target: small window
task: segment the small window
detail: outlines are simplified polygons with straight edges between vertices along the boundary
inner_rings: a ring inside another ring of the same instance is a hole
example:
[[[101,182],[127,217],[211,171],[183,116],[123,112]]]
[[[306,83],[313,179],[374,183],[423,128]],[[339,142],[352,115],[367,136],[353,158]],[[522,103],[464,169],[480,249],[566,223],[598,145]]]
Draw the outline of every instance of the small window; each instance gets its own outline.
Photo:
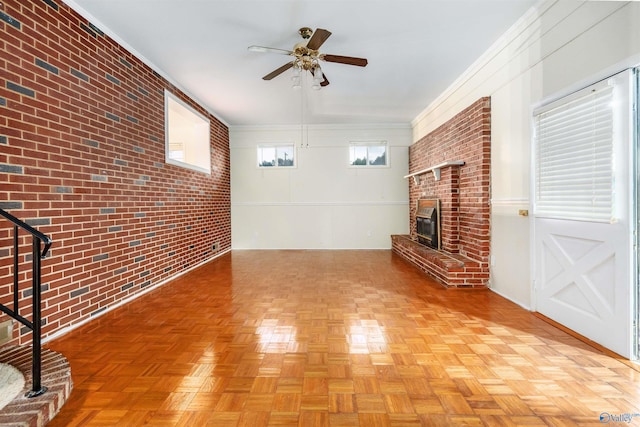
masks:
[[[210,132],[210,124],[208,119],[169,92],[165,90],[165,159],[167,163],[203,172],[210,173],[211,169]]]
[[[281,144],[277,145],[259,145],[257,151],[258,167],[291,167],[295,166],[295,152],[293,144]]]
[[[386,142],[372,142],[370,143],[351,143],[350,148],[350,157],[349,161],[351,166],[363,167],[372,166],[388,166],[387,153],[387,146]]]

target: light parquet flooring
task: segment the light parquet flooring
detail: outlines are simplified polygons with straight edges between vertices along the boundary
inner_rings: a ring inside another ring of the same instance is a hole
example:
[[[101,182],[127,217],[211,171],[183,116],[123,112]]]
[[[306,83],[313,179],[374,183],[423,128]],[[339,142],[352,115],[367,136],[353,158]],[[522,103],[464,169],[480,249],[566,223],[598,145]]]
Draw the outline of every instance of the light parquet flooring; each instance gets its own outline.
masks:
[[[48,348],[62,353],[70,362],[74,384],[70,399],[49,426],[422,426],[601,426],[600,414],[640,414],[640,374],[635,369],[587,345],[492,292],[446,290],[388,251],[233,251],[47,344]],[[640,415],[630,423],[640,425]]]

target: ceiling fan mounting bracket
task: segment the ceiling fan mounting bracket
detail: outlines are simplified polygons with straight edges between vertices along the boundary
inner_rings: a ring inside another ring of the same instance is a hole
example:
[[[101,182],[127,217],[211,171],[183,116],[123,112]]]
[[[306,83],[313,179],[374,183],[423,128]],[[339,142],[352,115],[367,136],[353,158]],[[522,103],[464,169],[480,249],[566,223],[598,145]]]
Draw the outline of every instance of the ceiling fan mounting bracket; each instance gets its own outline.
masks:
[[[313,31],[311,28],[307,27],[303,27],[299,29],[299,33],[302,37],[304,39],[309,39],[313,33]]]

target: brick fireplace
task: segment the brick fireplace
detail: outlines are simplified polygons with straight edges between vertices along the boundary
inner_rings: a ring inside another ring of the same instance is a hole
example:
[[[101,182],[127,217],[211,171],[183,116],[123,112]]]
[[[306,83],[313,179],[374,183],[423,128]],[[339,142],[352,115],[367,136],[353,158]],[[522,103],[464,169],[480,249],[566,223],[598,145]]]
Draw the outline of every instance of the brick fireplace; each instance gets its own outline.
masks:
[[[444,124],[412,145],[409,151],[410,235],[392,235],[392,248],[394,252],[435,278],[448,288],[483,288],[487,286],[489,278],[490,234],[490,150],[491,138],[490,115],[490,98],[486,97],[478,100]],[[422,199],[438,199],[440,204],[440,250],[434,249],[419,243],[416,228],[417,201]]]

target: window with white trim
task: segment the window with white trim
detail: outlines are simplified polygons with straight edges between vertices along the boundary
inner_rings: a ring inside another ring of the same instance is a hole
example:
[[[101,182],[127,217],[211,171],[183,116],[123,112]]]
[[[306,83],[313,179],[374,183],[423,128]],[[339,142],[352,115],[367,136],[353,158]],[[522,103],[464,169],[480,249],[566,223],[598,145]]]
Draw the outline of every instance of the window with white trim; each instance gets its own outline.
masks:
[[[387,143],[382,141],[377,142],[354,142],[350,143],[349,152],[349,165],[356,167],[388,166]]]
[[[198,112],[171,93],[165,89],[165,159],[167,163],[203,172],[210,173],[211,169],[210,124],[209,119]]]
[[[293,143],[290,144],[262,144],[257,146],[257,157],[258,167],[276,168],[279,167],[295,167],[295,148]]]
[[[610,222],[613,217],[614,190],[613,127],[613,88],[604,81],[584,90],[555,102],[535,113],[535,166],[536,170],[534,211],[537,216],[561,219],[601,222]]]

